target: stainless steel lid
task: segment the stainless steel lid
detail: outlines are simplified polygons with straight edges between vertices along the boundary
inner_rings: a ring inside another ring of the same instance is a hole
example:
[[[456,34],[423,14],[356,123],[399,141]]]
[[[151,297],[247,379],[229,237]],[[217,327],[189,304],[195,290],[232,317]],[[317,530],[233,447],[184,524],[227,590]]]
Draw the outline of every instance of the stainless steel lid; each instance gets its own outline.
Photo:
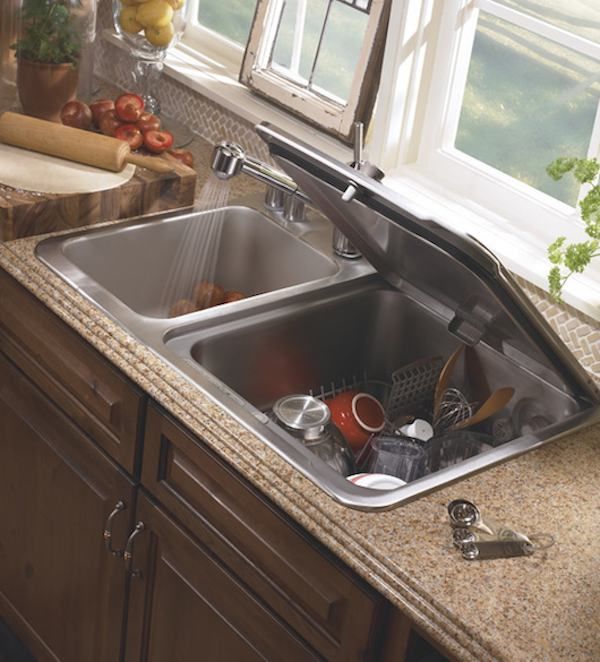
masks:
[[[471,236],[458,233],[440,221],[422,217],[408,198],[398,194],[379,182],[264,122],[255,128],[268,145],[271,155],[311,200],[348,238],[364,256],[391,285],[418,299],[447,322],[448,331],[469,346],[483,342],[508,359],[563,391],[589,402],[600,402],[600,394],[594,383],[535,308],[507,270],[490,251]],[[351,199],[344,195],[351,185],[355,191]]]
[[[272,409],[276,418],[288,428],[302,432],[305,439],[312,439],[318,437],[323,431],[330,419],[330,411],[325,403],[311,396],[299,394],[294,394],[282,398],[275,402]]]

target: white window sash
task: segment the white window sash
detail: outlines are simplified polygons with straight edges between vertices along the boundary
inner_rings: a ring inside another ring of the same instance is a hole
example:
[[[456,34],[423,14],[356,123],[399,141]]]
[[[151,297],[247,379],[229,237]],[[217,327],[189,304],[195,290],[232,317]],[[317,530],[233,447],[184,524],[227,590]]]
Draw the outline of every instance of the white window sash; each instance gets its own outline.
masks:
[[[316,89],[308,89],[300,84],[295,84],[288,71],[287,78],[271,64],[272,51],[282,7],[282,0],[259,0],[256,13],[239,79],[250,88],[268,99],[289,109],[296,114],[342,138],[348,138],[351,134],[354,121],[368,119],[360,115],[364,106],[364,96],[372,86],[372,74],[377,48],[382,47],[383,36],[380,31],[387,0],[372,0],[370,13],[362,48],[347,102],[343,104],[332,95],[321,93]]]

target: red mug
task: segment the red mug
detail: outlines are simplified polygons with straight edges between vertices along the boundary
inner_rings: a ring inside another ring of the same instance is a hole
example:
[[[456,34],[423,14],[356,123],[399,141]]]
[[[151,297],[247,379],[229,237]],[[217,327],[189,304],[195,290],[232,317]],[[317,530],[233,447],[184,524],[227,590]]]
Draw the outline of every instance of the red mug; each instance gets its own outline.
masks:
[[[365,445],[371,435],[382,430],[385,424],[385,412],[380,402],[369,394],[355,390],[349,390],[341,393],[325,401],[331,412],[331,420],[341,432],[352,449],[356,453]]]

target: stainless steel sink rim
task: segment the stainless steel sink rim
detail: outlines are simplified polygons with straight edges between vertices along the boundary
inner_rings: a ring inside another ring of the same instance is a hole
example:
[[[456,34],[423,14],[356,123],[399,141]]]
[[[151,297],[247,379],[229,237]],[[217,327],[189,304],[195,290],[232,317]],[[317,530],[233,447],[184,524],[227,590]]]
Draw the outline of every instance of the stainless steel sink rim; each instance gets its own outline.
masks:
[[[65,237],[56,237],[40,243],[37,250],[38,257],[59,276],[192,384],[201,388],[208,397],[335,500],[346,506],[364,510],[380,510],[393,508],[430,491],[537,447],[561,435],[572,432],[600,419],[599,409],[591,407],[536,434],[520,438],[513,441],[391,491],[380,492],[355,485],[336,473],[258,410],[188,356],[179,354],[172,349],[172,340],[192,331],[211,333],[222,332],[248,316],[268,315],[285,307],[301,309],[307,300],[337,295],[340,291],[368,288],[379,278],[364,260],[347,262],[335,260],[341,268],[332,276],[257,296],[238,302],[174,319],[160,319],[147,317],[134,312],[72,264],[61,251],[62,244],[83,235],[90,236],[95,232],[112,232],[120,228],[128,229],[142,225],[138,218],[125,223],[97,230],[76,232]],[[173,217],[165,213],[150,222],[161,222]],[[303,229],[294,228],[300,242]]]

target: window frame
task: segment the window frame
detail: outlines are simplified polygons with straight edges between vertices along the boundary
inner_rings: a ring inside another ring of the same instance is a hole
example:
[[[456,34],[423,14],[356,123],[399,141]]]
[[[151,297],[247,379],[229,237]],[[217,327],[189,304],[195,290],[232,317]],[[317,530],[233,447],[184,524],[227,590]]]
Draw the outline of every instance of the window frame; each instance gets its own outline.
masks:
[[[392,0],[372,0],[367,28],[347,104],[341,104],[305,88],[277,72],[276,68],[270,68],[270,54],[276,31],[276,23],[282,4],[282,0],[258,0],[256,12],[240,73],[240,81],[254,92],[346,142],[351,139],[353,123],[357,121],[368,122],[371,116],[377,90],[390,7]]]
[[[468,231],[488,245],[512,270],[547,289],[546,275],[550,267],[545,249],[557,236],[564,235],[570,240],[581,241],[585,236],[578,210],[454,148],[453,144],[466,82],[479,11],[497,10],[500,6],[492,0],[407,0],[393,5],[389,25],[389,32],[398,36],[396,43],[386,45],[380,89],[386,89],[387,97],[379,99],[373,123],[374,130],[369,147],[369,157],[387,172],[386,184],[400,191],[416,193],[433,213],[443,214],[457,230]],[[595,260],[585,274],[570,279],[564,299],[600,319],[600,264]],[[600,157],[600,98],[587,153],[589,157]],[[521,266],[512,260],[511,243],[515,254],[525,245],[532,258]],[[600,52],[600,45],[578,37],[578,41],[591,45],[595,57]],[[502,18],[520,13],[510,8],[501,8]],[[525,15],[528,29],[541,21]],[[571,35],[559,27],[549,30],[554,34]],[[490,242],[491,237],[503,235],[502,242]],[[593,306],[585,305],[585,297],[594,299]],[[532,273],[534,261],[536,273]]]

